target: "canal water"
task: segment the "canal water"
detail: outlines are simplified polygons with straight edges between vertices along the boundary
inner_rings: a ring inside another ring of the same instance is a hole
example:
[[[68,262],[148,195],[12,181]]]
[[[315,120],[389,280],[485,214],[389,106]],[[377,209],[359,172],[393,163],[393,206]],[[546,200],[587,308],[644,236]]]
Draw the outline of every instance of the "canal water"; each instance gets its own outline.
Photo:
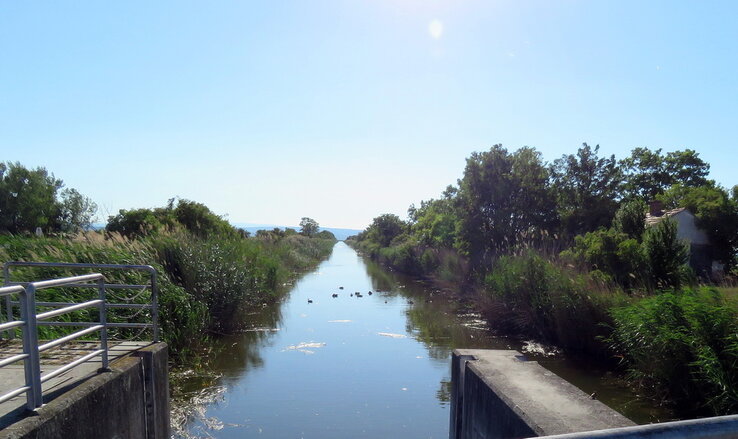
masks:
[[[517,349],[589,392],[597,392],[600,399],[637,421],[644,422],[663,419],[665,413],[639,402],[627,387],[603,371],[573,362],[540,345],[493,336],[480,318],[434,292],[429,286],[391,272],[361,257],[343,242],[338,242],[328,260],[296,282],[282,302],[244,317],[251,323],[247,331],[217,339],[205,371],[180,373],[174,380],[173,423],[177,438],[448,438],[450,383],[450,356],[453,348]]]

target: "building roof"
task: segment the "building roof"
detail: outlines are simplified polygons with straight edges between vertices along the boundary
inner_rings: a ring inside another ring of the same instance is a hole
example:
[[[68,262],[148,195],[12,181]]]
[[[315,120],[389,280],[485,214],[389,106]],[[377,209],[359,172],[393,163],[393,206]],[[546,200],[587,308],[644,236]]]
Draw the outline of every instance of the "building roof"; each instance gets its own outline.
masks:
[[[645,224],[648,226],[652,226],[657,224],[663,220],[664,218],[668,218],[680,213],[688,209],[684,208],[678,208],[674,209],[661,212],[663,213],[659,216],[654,216],[647,212],[645,219]]]

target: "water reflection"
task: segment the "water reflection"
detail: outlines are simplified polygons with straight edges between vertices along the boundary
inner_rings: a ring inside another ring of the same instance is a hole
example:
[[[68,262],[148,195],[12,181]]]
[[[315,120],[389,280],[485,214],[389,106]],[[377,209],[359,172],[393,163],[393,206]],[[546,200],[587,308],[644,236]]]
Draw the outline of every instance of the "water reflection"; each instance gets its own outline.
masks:
[[[172,427],[175,437],[187,438],[214,437],[212,433],[226,427],[219,419],[206,416],[208,407],[224,403],[226,391],[244,374],[250,370],[263,367],[265,362],[261,354],[263,348],[272,345],[282,319],[281,302],[253,308],[244,315],[245,326],[238,333],[216,337],[204,351],[198,354],[203,363],[194,368],[172,371]]]

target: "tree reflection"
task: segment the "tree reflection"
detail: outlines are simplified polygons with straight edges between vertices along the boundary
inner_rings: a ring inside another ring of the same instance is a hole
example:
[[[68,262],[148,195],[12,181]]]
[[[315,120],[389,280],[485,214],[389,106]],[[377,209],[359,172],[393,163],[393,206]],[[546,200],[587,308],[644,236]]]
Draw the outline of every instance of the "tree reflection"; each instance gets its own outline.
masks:
[[[243,329],[234,334],[219,336],[210,340],[207,347],[197,354],[197,363],[186,369],[172,371],[170,384],[172,397],[171,423],[174,437],[186,438],[209,437],[207,430],[211,428],[210,424],[220,421],[206,417],[206,411],[209,406],[223,400],[226,390],[251,370],[263,367],[265,363],[260,353],[264,347],[271,346],[282,317],[281,307],[282,301],[244,310],[243,321],[247,322]]]
[[[453,349],[462,348],[509,348],[506,341],[493,337],[487,328],[487,324],[477,315],[466,312],[464,306],[443,294],[427,282],[391,271],[370,260],[364,258],[366,271],[372,280],[373,286],[387,297],[404,297],[413,304],[407,308],[406,331],[423,343],[429,358],[450,366],[450,360]],[[440,382],[439,389],[436,393],[437,398],[442,405],[447,404],[450,399],[450,378],[445,378]]]

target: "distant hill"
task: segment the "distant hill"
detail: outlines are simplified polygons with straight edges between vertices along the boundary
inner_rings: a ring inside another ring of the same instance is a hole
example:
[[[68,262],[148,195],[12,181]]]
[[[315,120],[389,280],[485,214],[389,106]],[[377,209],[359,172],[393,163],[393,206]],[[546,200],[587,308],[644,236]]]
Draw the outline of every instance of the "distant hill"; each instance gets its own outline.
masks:
[[[259,230],[270,230],[276,228],[284,229],[291,228],[299,231],[300,227],[298,226],[281,226],[266,224],[235,223],[234,226],[248,231],[253,235]],[[320,227],[320,231],[326,230],[331,232],[339,240],[344,240],[349,236],[358,234],[362,230],[354,229],[324,227]]]

